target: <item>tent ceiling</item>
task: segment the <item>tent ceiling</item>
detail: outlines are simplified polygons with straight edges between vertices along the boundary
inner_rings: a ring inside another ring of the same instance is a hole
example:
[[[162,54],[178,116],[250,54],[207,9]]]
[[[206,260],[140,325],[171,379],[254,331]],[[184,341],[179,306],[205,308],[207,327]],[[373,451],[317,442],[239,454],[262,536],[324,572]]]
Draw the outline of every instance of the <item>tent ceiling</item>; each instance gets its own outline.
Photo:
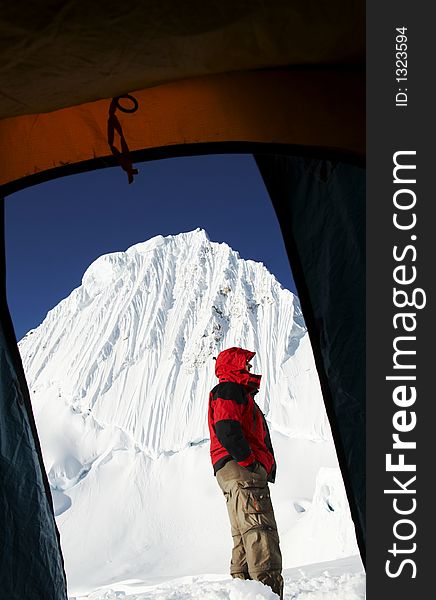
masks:
[[[362,64],[364,60],[364,3],[360,0],[313,0],[308,2],[287,0],[142,0],[108,0],[102,3],[85,0],[48,0],[41,2],[34,0],[19,0],[2,7],[0,21],[0,118],[51,111],[100,99],[108,98],[170,81],[208,74],[292,65],[307,65]]]

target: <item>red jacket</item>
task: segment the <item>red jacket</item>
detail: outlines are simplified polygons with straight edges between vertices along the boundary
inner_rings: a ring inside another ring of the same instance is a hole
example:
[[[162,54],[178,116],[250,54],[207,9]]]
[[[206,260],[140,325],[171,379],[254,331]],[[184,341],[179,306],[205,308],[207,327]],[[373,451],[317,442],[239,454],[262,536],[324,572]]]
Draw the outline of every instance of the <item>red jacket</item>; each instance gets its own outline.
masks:
[[[248,467],[255,461],[261,463],[267,471],[269,481],[274,482],[276,466],[268,428],[263,414],[255,402],[254,397],[260,387],[261,375],[251,374],[246,368],[246,363],[254,357],[255,353],[241,348],[232,347],[222,352],[217,356],[215,372],[220,382],[211,391],[209,397],[209,404],[208,421],[211,441],[210,452],[215,474],[221,468],[231,459],[236,460],[241,466]]]

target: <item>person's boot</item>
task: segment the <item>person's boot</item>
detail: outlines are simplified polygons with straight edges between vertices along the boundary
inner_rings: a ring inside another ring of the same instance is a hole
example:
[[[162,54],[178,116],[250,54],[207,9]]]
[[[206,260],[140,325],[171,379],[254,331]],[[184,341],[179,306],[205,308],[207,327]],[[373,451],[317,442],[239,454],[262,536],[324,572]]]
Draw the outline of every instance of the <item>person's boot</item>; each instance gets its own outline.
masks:
[[[256,577],[257,580],[270,587],[274,593],[276,593],[280,600],[283,600],[284,587],[284,583],[283,578],[280,571],[268,571],[270,572],[259,573]]]

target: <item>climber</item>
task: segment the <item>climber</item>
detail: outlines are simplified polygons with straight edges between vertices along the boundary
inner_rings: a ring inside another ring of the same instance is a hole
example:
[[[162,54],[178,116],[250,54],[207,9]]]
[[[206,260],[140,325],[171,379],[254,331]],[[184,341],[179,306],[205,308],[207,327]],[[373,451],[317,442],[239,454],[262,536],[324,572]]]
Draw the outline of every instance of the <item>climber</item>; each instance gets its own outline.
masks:
[[[215,372],[220,382],[210,391],[208,417],[211,443],[210,450],[213,467],[218,483],[226,499],[233,540],[230,574],[234,578],[258,580],[267,585],[283,600],[282,560],[277,529],[268,484],[275,481],[276,465],[267,424],[264,416],[254,400],[254,396],[259,390],[261,375],[250,374],[252,360],[256,353],[237,347],[233,347],[221,352],[216,359]]]

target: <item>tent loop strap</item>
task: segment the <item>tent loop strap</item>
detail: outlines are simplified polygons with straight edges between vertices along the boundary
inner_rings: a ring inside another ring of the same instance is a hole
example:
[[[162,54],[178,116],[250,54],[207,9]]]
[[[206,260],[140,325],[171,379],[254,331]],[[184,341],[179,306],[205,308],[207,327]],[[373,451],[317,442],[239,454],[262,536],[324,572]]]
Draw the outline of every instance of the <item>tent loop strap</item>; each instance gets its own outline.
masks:
[[[114,101],[117,109],[125,113],[133,113],[137,111],[139,106],[139,104],[137,100],[132,95],[128,94],[126,94],[126,95],[113,98]],[[121,105],[119,101],[122,99],[126,99],[130,101],[133,105],[130,109]]]
[[[133,96],[129,95],[114,97],[110,103],[107,126],[108,144],[112,153],[116,158],[119,164],[128,175],[129,184],[133,182],[135,176],[138,172],[138,170],[133,168],[129,150],[127,143],[125,139],[121,124],[115,113],[118,108],[121,112],[130,113],[136,112],[138,108],[138,102]],[[120,99],[127,99],[133,102],[133,108],[128,108],[122,107],[120,104]],[[115,132],[117,132],[120,138],[121,150],[116,147],[114,143]]]

